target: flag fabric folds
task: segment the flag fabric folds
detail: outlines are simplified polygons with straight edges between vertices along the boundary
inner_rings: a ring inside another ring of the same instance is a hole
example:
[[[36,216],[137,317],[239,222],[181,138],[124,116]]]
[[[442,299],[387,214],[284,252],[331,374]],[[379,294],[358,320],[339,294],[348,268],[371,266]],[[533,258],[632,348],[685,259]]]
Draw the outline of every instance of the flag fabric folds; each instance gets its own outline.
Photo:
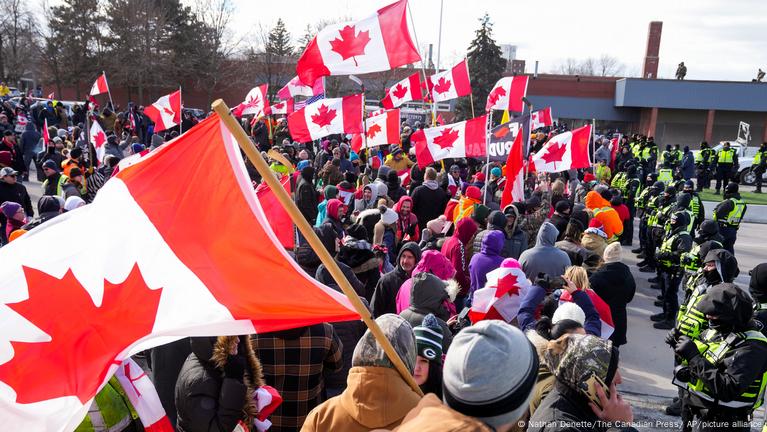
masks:
[[[423,168],[434,162],[448,158],[485,157],[487,144],[486,133],[486,116],[481,116],[476,118],[458,123],[420,130],[412,134],[411,141],[415,146],[418,165]]]
[[[52,219],[0,249],[0,364],[0,416],[7,431],[72,431],[81,421],[98,389],[125,359],[138,352],[183,337],[262,333],[326,322],[360,319],[347,298],[311,278],[290,258],[269,225],[265,211],[256,196],[236,141],[217,115],[212,115],[184,134],[120,170],[100,190],[93,203]],[[65,248],[49,248],[74,232],[111,232],[102,242],[73,242]]]
[[[589,151],[589,145],[591,137],[591,124],[577,129],[559,134],[553,137],[536,153],[531,158],[535,168],[536,172],[559,172],[579,168],[587,168],[591,166]]]
[[[257,118],[265,115],[269,108],[267,96],[268,84],[263,84],[251,89],[246,96],[245,101],[241,103],[232,109],[232,114],[236,117],[241,117],[244,115],[255,115]]]
[[[319,78],[311,85],[305,85],[299,80],[298,76],[293,78],[283,87],[277,92],[277,96],[281,99],[285,100],[299,96],[311,97],[325,93],[323,78]]]
[[[434,102],[440,102],[449,100],[468,95],[471,93],[471,88],[467,62],[465,59],[450,69],[430,76],[428,82],[429,91]]]
[[[393,109],[375,116],[370,117],[365,120],[366,128],[366,148],[375,147],[383,145],[400,143],[400,109]]]
[[[407,7],[407,0],[400,0],[378,10],[375,14],[355,22],[349,22],[329,25],[320,31],[308,45],[298,61],[296,69],[298,77],[303,84],[310,85],[323,76],[361,74],[389,70],[399,66],[414,63],[421,60],[418,50],[411,38],[406,19]]]
[[[170,94],[163,96],[151,105],[146,107],[144,112],[155,124],[154,132],[158,132],[171,128],[181,123],[182,104],[181,97],[181,91],[178,90]]]
[[[552,115],[550,106],[541,110],[536,111],[531,114],[531,128],[533,130],[553,125]]]
[[[297,142],[308,142],[331,134],[362,133],[362,107],[363,94],[358,94],[341,98],[324,99],[308,105],[288,116],[288,125],[291,137]]]
[[[509,77],[504,77],[499,80],[491,90],[488,95],[486,106],[486,111],[489,112],[492,110],[508,110],[514,112],[522,112],[524,106],[522,98],[526,96],[529,77],[524,75]]]
[[[385,96],[381,101],[384,108],[389,109],[396,108],[407,102],[420,100],[422,99],[420,73],[415,73],[400,81],[387,90]]]
[[[89,94],[90,96],[94,96],[100,94],[109,92],[108,84],[105,73],[102,73],[93,84]]]
[[[523,134],[520,130],[513,143],[506,162],[506,178],[505,185],[503,190],[500,204],[502,209],[514,202],[524,201],[524,151]]]

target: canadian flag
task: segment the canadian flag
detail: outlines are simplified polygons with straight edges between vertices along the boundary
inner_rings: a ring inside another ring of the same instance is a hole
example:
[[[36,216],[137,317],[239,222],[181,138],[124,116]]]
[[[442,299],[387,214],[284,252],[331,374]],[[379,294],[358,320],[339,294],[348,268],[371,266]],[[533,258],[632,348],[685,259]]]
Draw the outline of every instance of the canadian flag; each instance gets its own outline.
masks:
[[[256,187],[255,192],[257,197],[266,216],[266,219],[270,221],[271,227],[280,243],[285,248],[291,250],[294,248],[295,235],[293,223],[289,216],[286,209],[280,204],[276,196],[264,181]],[[291,192],[290,177],[284,174],[280,181],[284,189],[290,194]]]
[[[127,358],[123,362],[115,371],[115,375],[119,382],[123,391],[128,398],[131,404],[137,413],[146,432],[173,432],[174,429],[168,418],[152,381],[143,369],[132,358]]]
[[[366,144],[367,148],[390,144],[400,144],[400,138],[399,132],[400,122],[400,109],[393,109],[369,118],[365,120],[366,128]]]
[[[535,166],[536,172],[559,172],[571,169],[583,168],[587,168],[591,166],[589,151],[589,144],[591,137],[591,124],[583,127],[554,136],[536,153],[532,157],[532,161]]]
[[[363,94],[358,94],[341,98],[319,100],[288,116],[288,126],[291,137],[298,142],[309,142],[331,134],[362,133],[362,107]]]
[[[52,92],[48,95],[47,99],[53,100],[54,98],[55,100],[55,94],[56,93]]]
[[[387,90],[385,97],[381,101],[382,105],[387,109],[397,108],[406,102],[420,100],[422,99],[421,88],[421,82],[419,73],[415,73],[400,81]]]
[[[246,96],[245,101],[233,108],[232,113],[235,117],[241,117],[244,115],[254,114],[256,118],[263,116],[268,107],[266,103],[267,97],[268,84],[262,84],[262,85],[252,88]]]
[[[609,306],[597,293],[590,289],[585,290],[600,317],[601,325],[601,338],[607,339],[611,336],[615,329],[610,308]],[[560,304],[567,301],[571,302],[573,301],[572,296],[569,292],[565,291],[560,295]]]
[[[389,70],[399,66],[417,62],[421,60],[418,50],[411,38],[406,19],[407,0],[400,0],[381,9],[367,18],[358,21],[330,25],[321,30],[307,46],[297,63],[297,74],[302,84],[311,85],[321,76],[359,74]]]
[[[99,165],[103,163],[104,158],[106,150],[105,146],[107,139],[106,135],[99,122],[94,120],[92,123],[89,134],[90,141],[94,148],[97,161]]]
[[[51,139],[49,133],[49,127],[47,122],[47,118],[45,119],[44,120],[44,126],[42,132],[42,136],[44,143],[44,144],[48,145],[51,141]]]
[[[178,90],[170,94],[163,96],[150,106],[146,107],[144,112],[155,124],[154,131],[157,132],[171,128],[181,123],[182,104],[181,97],[181,91]]]
[[[283,114],[281,115],[286,115],[290,114],[294,112],[294,100],[291,98],[286,100],[273,104],[266,109],[267,114],[276,115]]]
[[[532,285],[517,261],[513,259],[506,259],[501,266],[487,274],[487,281],[485,287],[477,290],[473,293],[472,305],[469,312],[469,319],[473,324],[486,319],[497,319],[512,322],[519,312],[522,300]]]
[[[616,136],[612,138],[610,142],[611,158],[609,165],[611,169],[614,169],[615,162],[616,160],[616,156],[619,150],[622,137],[621,133],[616,135]]]
[[[281,99],[286,100],[298,96],[303,96],[310,97],[325,93],[323,78],[319,78],[314,81],[313,85],[305,85],[299,80],[298,76],[296,76],[277,92],[277,96]]]
[[[548,107],[541,110],[536,111],[531,114],[531,129],[533,130],[553,125],[553,123],[551,111],[551,107]]]
[[[416,156],[419,166],[423,168],[436,161],[448,158],[481,157],[486,156],[486,117],[485,115],[466,121],[417,131],[411,135],[411,140],[416,146]]]
[[[428,86],[434,102],[446,101],[471,94],[471,87],[467,63],[465,59],[450,69],[433,75],[429,77]]]
[[[106,76],[104,71],[102,73],[94,83],[90,91],[90,96],[93,96],[109,92]]]
[[[510,77],[504,77],[499,80],[491,90],[488,96],[486,107],[486,111],[497,110],[506,110],[514,112],[523,112],[523,103],[522,98],[526,96],[529,77],[521,75]]]
[[[93,203],[52,219],[0,249],[0,391],[0,417],[5,431],[73,431],[83,418],[96,393],[126,358],[143,350],[187,336],[239,335],[276,331],[321,323],[360,319],[346,297],[310,278],[290,257],[278,241],[255,194],[237,143],[215,113],[187,132],[120,171],[103,186]],[[112,233],[101,241],[55,249],[44,247],[85,229]],[[215,226],[216,230],[200,230],[200,226]],[[221,219],[221,209],[227,209],[227,218]]]
[[[506,179],[501,199],[501,209],[514,202],[524,201],[524,153],[523,132],[519,131],[513,143],[508,155],[505,169],[506,171]]]

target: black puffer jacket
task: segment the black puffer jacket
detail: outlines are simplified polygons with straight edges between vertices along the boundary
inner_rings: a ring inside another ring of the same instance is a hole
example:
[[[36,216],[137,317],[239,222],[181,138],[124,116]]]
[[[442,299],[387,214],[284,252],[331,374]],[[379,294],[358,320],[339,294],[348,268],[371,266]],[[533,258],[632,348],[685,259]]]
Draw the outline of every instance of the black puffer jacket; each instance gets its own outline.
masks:
[[[626,305],[633,300],[636,289],[635,281],[628,266],[620,262],[612,262],[605,264],[597,269],[589,278],[592,289],[607,303],[610,308],[615,328],[613,334],[609,337],[617,347],[626,344],[627,316]]]
[[[201,337],[191,339],[191,353],[185,362],[178,377],[175,392],[175,402],[177,410],[177,432],[231,432],[240,420],[250,427],[256,411],[250,405],[256,389],[263,384],[261,365],[254,353],[249,336],[241,338],[240,347],[246,347],[245,351],[237,354],[246,356],[245,374],[242,380],[225,377],[224,370],[228,359],[227,348],[235,336]]]
[[[395,269],[381,277],[376,286],[371,303],[371,309],[375,318],[387,313],[392,313],[396,314],[396,296],[401,286],[410,276],[408,273],[403,270],[399,263],[403,251],[410,251],[415,257],[416,264],[420,261],[421,251],[416,243],[412,242],[407,242],[401,248],[397,260]]]

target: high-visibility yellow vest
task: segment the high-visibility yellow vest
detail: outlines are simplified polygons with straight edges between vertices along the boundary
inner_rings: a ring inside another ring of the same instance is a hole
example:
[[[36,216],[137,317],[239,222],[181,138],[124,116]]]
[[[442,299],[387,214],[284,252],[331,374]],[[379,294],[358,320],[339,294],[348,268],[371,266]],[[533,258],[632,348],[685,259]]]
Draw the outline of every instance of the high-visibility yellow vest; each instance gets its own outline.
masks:
[[[721,149],[718,153],[717,158],[717,162],[721,164],[723,163],[732,164],[735,156],[735,150],[733,149],[725,150],[727,149]]]
[[[669,168],[663,168],[659,170],[658,175],[658,181],[662,182],[666,185],[673,181],[673,170]]]
[[[100,392],[96,395],[86,416],[74,432],[119,432],[126,428],[137,416],[133,410],[116,378],[112,377]]]
[[[741,199],[733,198],[729,198],[734,204],[733,209],[727,214],[726,220],[718,222],[723,222],[732,227],[738,227],[741,222],[746,209],[746,203]],[[714,220],[718,220],[716,213],[714,213]]]

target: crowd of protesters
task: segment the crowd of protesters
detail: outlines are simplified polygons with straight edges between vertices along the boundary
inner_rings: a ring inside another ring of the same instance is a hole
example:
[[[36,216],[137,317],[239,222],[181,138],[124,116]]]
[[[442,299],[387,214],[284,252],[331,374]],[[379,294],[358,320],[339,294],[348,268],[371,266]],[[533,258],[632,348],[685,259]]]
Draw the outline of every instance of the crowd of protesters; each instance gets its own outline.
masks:
[[[425,125],[403,123],[400,144],[355,151],[350,137],[337,135],[312,143],[293,143],[285,119],[242,119],[242,124],[262,152],[275,150],[284,157],[269,159],[274,176],[289,176],[294,202],[332,255],[424,393],[423,398],[409,387],[369,330],[360,322],[325,323],[267,334],[185,339],[150,350],[145,359],[167,415],[178,431],[266,430],[252,401],[256,389],[271,385],[283,400],[270,415],[271,431],[441,431],[446,430],[497,431],[632,430],[633,409],[621,396],[620,348],[627,341],[627,309],[637,288],[620,246],[635,246],[643,261],[641,271],[656,272],[652,282],[660,291],[655,327],[670,330],[666,340],[675,351],[680,398],[670,409],[686,419],[729,421],[748,419],[762,401],[767,367],[767,339],[759,333],[767,291],[767,263],[754,268],[749,294],[732,283],[738,271],[733,244],[746,208],[735,183],[724,184],[724,199],[711,216],[706,214],[696,190],[709,185],[691,182],[689,163],[706,173],[710,166],[669,146],[660,156],[652,137],[599,138],[592,168],[555,173],[527,173],[525,199],[500,206],[506,181],[504,164],[467,159],[444,160],[422,168],[415,161],[409,135]],[[106,107],[87,119],[85,106],[70,113],[51,101],[3,106],[0,127],[5,129],[0,151],[0,202],[3,244],[47,221],[90,202],[122,158],[154,149],[178,133],[154,134],[150,122],[133,103],[120,113]],[[470,320],[475,294],[490,283],[488,274],[501,268],[520,268],[531,287],[519,299],[518,315],[511,320]],[[296,234],[295,260],[306,272],[332,288],[339,288],[302,235]],[[107,135],[107,155],[99,166],[84,131],[86,121],[99,121]],[[25,187],[32,165],[44,190],[35,210]],[[555,130],[541,130],[531,136],[530,151],[538,150]],[[121,418],[121,406],[99,406],[104,418]],[[727,155],[708,154],[706,164],[727,164]],[[246,165],[255,184],[262,180],[252,166]],[[50,140],[44,143],[41,129],[46,123]],[[636,219],[640,238],[633,238]]]

